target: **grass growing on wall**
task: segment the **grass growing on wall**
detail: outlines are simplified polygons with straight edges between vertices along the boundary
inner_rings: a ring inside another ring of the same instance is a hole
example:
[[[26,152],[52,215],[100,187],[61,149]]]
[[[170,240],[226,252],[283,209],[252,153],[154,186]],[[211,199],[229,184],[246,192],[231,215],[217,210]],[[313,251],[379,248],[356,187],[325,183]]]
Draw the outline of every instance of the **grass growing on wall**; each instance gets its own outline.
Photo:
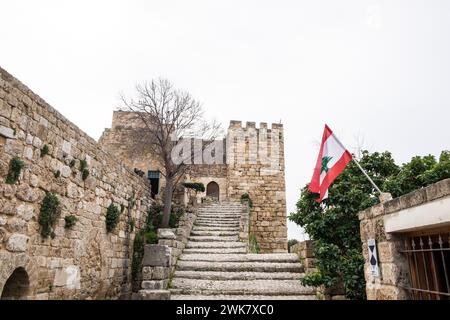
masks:
[[[108,207],[107,209],[106,220],[105,220],[107,232],[110,232],[114,230],[117,225],[119,221],[119,217],[120,213],[118,207],[111,203]]]
[[[10,160],[8,174],[5,182],[8,184],[13,184],[17,182],[19,178],[21,171],[24,167],[25,165],[23,161],[18,157],[15,157]]]
[[[60,201],[56,195],[52,193],[47,193],[43,200],[40,210],[40,214],[38,220],[39,225],[40,223],[41,229],[40,233],[45,239],[50,235],[54,239],[54,234],[53,229],[56,222],[61,212]]]

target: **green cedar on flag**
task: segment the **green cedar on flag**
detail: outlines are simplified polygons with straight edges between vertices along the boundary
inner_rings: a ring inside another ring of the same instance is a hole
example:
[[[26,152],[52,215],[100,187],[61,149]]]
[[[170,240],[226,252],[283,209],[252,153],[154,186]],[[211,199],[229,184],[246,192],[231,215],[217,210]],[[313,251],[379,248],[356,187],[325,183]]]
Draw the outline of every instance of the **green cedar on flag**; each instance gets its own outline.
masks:
[[[348,163],[352,160],[352,155],[342,144],[333,133],[331,129],[326,124],[325,127],[320,150],[313,176],[310,184],[309,185],[309,190],[314,193],[318,193],[320,197],[316,200],[320,202],[328,197],[328,189],[331,184],[344,169]]]

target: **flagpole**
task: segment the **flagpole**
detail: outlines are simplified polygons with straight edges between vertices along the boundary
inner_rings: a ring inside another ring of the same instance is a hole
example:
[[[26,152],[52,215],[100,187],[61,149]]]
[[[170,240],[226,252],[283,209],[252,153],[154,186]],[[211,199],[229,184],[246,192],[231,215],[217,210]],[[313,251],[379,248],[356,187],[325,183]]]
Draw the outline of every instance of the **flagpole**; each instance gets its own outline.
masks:
[[[383,193],[366,172],[355,158],[352,154],[352,159],[361,171],[366,177],[375,189],[382,195]],[[348,150],[345,147],[337,137],[335,134],[334,136],[336,140],[341,146],[344,150]]]
[[[381,196],[382,192],[370,177],[362,167],[356,159],[352,156],[352,159],[358,167],[367,178],[375,189],[380,193]]]

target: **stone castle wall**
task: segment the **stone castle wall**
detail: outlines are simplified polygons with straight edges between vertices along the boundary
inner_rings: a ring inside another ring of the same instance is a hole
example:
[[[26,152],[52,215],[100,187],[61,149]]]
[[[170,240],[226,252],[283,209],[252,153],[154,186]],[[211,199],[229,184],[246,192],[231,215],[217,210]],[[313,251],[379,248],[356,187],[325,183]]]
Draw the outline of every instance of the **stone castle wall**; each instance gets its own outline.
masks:
[[[231,199],[239,200],[242,194],[248,193],[253,203],[253,207],[250,213],[250,232],[255,235],[262,252],[287,252],[287,244],[286,205],[285,191],[284,158],[284,148],[283,125],[274,123],[269,130],[266,123],[261,123],[257,129],[254,122],[248,122],[244,128],[240,121],[231,121],[228,131],[227,159],[228,169],[228,194]]]
[[[7,280],[17,268],[23,268],[28,276],[29,286],[26,296],[33,299],[94,299],[117,298],[130,290],[131,254],[134,235],[143,223],[149,204],[148,200],[149,187],[147,182],[128,169],[99,147],[98,143],[71,123],[39,97],[0,67],[0,295]],[[56,225],[54,238],[49,237],[45,239],[41,236],[38,220],[41,204],[46,192],[54,192],[61,201],[62,211]],[[114,231],[107,233],[105,223],[106,210],[111,202],[124,209],[120,216],[120,221]],[[13,185],[5,183],[10,160],[16,156],[26,163],[18,181]],[[79,162],[84,158],[87,162],[90,173],[85,182],[81,177]],[[64,229],[64,216],[74,214],[78,220],[71,229]],[[50,152],[41,158],[41,150],[46,144]],[[137,226],[131,232],[129,227],[132,218]],[[129,199],[136,198],[134,206]]]
[[[261,123],[258,129],[254,122],[248,122],[244,128],[240,121],[231,121],[227,138],[224,142],[224,164],[191,164],[188,170],[184,180],[195,182],[202,182],[206,188],[209,182],[216,182],[219,186],[219,199],[239,201],[242,194],[249,193],[254,205],[251,211],[250,224],[250,230],[256,237],[262,252],[287,252],[287,233],[286,214],[284,148],[283,125],[274,123],[269,129],[266,123]],[[136,139],[141,131],[138,124],[133,124],[134,121],[141,122],[132,112],[114,111],[112,129],[106,129],[100,141],[101,145],[112,154],[116,155],[125,163],[132,168],[137,168],[145,172],[149,170],[162,170],[161,166],[155,160],[155,156],[150,152],[139,147],[140,143]],[[174,201],[180,198],[186,199],[186,194],[180,189],[175,194]],[[206,196],[205,192],[196,194],[200,198]],[[161,179],[161,187],[164,187],[164,179]]]

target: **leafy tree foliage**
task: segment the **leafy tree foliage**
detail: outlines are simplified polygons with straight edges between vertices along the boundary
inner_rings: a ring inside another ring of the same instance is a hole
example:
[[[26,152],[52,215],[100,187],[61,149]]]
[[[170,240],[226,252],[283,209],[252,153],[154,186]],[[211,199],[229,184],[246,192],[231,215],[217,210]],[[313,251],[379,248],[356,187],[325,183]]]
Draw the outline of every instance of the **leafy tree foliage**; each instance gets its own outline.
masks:
[[[344,171],[335,181],[329,189],[329,197],[320,204],[316,202],[317,194],[310,193],[307,185],[302,189],[301,196],[297,204],[297,211],[291,214],[289,219],[303,227],[314,241],[317,272],[306,277],[303,282],[308,285],[318,286],[323,285],[328,288],[332,288],[343,282],[346,296],[351,299],[365,299],[364,262],[357,213],[378,203],[378,195],[370,183],[354,163],[350,162]],[[378,186],[382,186],[383,191],[390,192],[396,197],[446,178],[450,178],[450,153],[446,151],[442,152],[438,163],[433,156],[419,157],[414,157],[411,161],[401,167],[397,166],[389,152],[382,153],[363,151],[359,162]]]

